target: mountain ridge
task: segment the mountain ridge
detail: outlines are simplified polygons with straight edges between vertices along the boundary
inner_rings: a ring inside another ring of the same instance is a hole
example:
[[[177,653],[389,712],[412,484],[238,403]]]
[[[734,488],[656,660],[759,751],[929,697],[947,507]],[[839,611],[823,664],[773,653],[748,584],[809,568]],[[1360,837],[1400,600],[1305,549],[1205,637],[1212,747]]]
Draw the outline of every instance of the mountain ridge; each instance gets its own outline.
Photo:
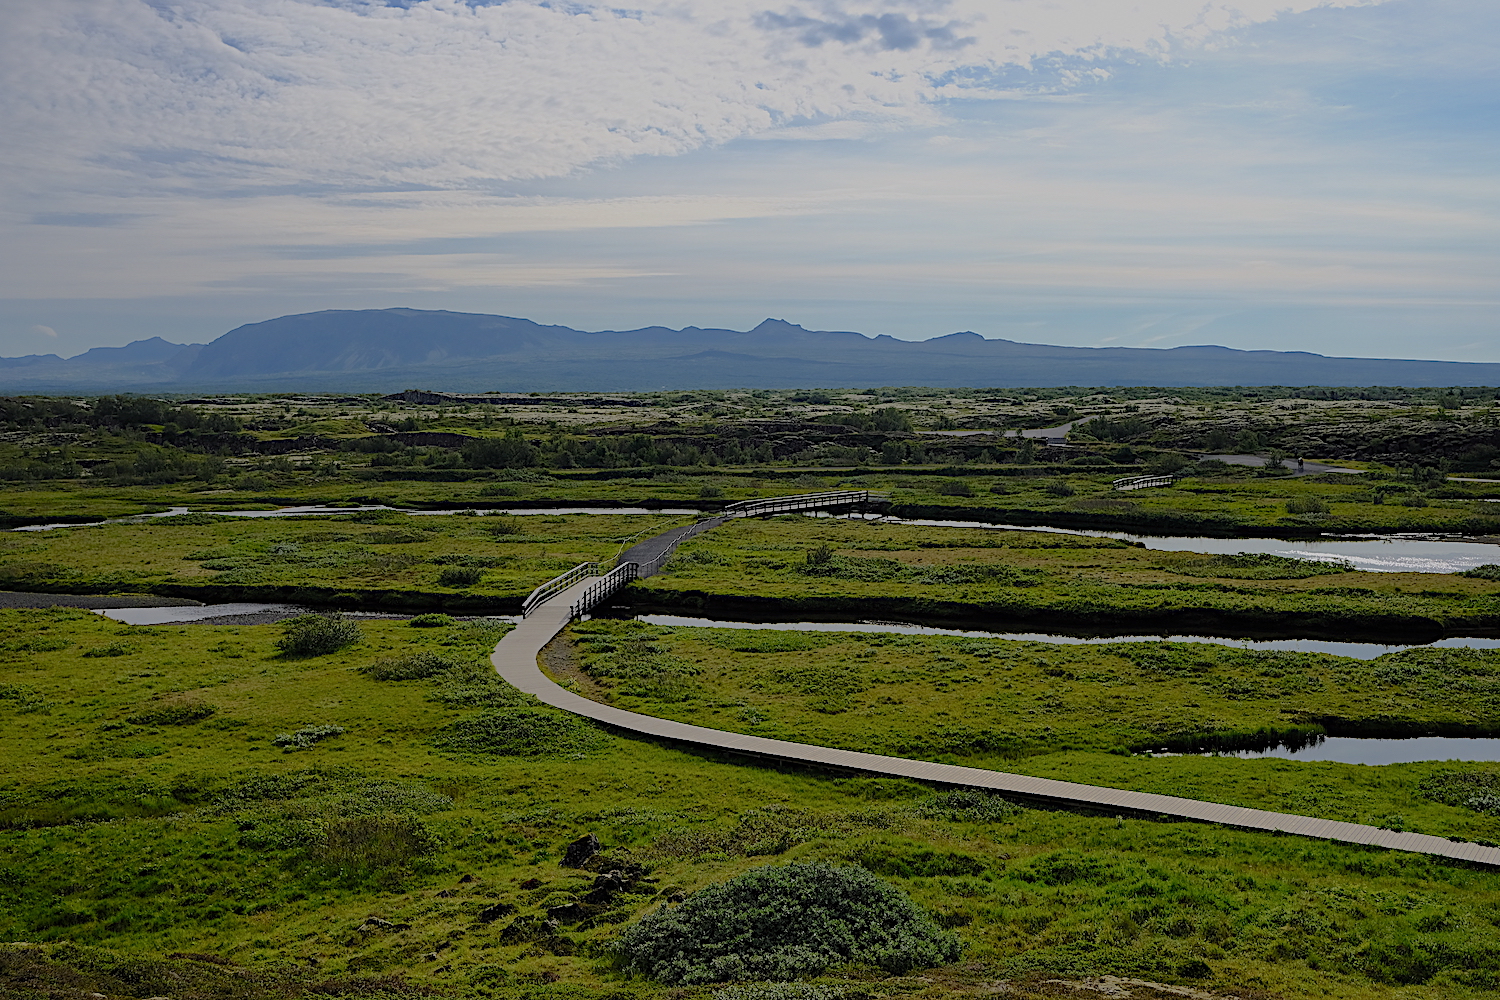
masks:
[[[462,391],[614,391],[701,388],[828,388],[844,386],[903,385],[1010,387],[1058,385],[1214,385],[1449,386],[1500,385],[1500,363],[1330,357],[1309,352],[1247,351],[1210,344],[1168,348],[1072,347],[986,339],[970,330],[914,341],[848,331],[813,331],[783,319],[768,318],[750,330],[661,326],[589,332],[500,315],[398,308],[373,310],[333,310],[289,315],[238,327],[205,344],[173,344],[157,336],[116,348],[96,348],[67,360],[51,354],[0,359],[0,392],[139,391],[394,391],[418,385]]]

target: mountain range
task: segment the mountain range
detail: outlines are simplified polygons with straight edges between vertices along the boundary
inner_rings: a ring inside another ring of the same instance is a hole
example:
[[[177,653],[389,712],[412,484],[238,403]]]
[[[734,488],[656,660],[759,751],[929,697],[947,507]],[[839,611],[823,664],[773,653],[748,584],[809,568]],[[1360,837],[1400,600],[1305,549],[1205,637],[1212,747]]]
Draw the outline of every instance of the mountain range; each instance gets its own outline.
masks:
[[[1209,345],[1165,349],[1064,347],[989,340],[967,331],[915,342],[845,331],[815,331],[771,318],[749,331],[654,327],[625,331],[587,332],[503,316],[394,308],[378,310],[334,310],[285,316],[236,328],[206,344],[174,344],[157,337],[116,348],[96,348],[68,360],[52,354],[0,359],[0,393],[276,391],[390,392],[416,386],[455,391],[615,391],[702,388],[819,388],[915,385],[954,387],[1288,385],[1369,386],[1500,386],[1500,364],[1330,357],[1304,352],[1245,351]]]

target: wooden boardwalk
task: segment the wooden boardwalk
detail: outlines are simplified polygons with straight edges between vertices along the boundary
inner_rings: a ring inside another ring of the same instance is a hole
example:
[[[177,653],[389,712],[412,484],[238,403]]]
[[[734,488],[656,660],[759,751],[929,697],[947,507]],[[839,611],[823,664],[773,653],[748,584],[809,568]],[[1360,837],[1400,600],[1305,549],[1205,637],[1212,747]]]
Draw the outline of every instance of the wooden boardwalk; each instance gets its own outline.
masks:
[[[825,767],[993,790],[1018,799],[1097,810],[1104,813],[1198,821],[1392,849],[1500,866],[1500,849],[1425,835],[1307,817],[946,764],[878,755],[739,734],[646,716],[594,702],[559,687],[539,670],[538,653],[571,621],[570,608],[597,578],[589,578],[550,598],[498,643],[490,659],[499,675],[514,686],[557,708],[616,727],[652,736],[734,752]]]

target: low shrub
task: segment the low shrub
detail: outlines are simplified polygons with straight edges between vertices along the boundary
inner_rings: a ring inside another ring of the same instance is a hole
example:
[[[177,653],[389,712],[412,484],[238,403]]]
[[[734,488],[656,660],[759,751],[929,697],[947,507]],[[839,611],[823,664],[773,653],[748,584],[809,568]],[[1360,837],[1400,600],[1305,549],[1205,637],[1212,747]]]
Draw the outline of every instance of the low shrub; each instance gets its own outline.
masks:
[[[335,725],[324,724],[303,727],[291,733],[278,734],[272,741],[273,745],[289,750],[309,749],[313,744],[345,732],[345,728]]]
[[[398,657],[382,658],[360,668],[360,672],[375,680],[386,681],[400,681],[430,678],[453,670],[458,666],[448,659],[431,652],[422,651]]]
[[[103,646],[91,648],[83,651],[81,655],[86,658],[93,658],[116,657],[132,654],[135,650],[133,646],[122,642],[115,642]]]
[[[1494,581],[1500,581],[1500,564],[1491,564],[1480,565],[1458,573],[1459,576]]]
[[[853,963],[877,966],[894,974],[955,961],[961,950],[960,941],[921,912],[906,894],[864,869],[812,863],[754,869],[724,883],[701,889],[675,908],[654,911],[626,931],[614,946],[622,966],[629,972],[667,983],[688,985],[745,980],[784,981],[815,976],[832,967]]]
[[[354,622],[331,615],[310,614],[294,617],[281,623],[283,634],[274,644],[283,655],[294,656],[311,656],[332,653],[358,642],[363,638],[362,632]]]
[[[970,497],[974,495],[973,491],[969,484],[962,480],[947,480],[940,485],[938,491],[940,495],[963,497]]]
[[[500,756],[529,757],[585,754],[601,748],[604,735],[588,724],[573,718],[533,709],[513,709],[488,713],[456,721],[444,729],[435,739],[436,746],[449,752]]]
[[[407,622],[408,627],[425,628],[450,626],[456,624],[455,619],[448,615],[440,613],[429,613],[415,616]]]
[[[190,701],[157,704],[146,707],[127,717],[127,721],[134,725],[151,726],[192,724],[212,716],[217,711],[214,706],[202,702]]]
[[[1297,496],[1286,501],[1286,512],[1292,515],[1315,514],[1327,514],[1331,511],[1329,504],[1321,498],[1314,496]]]
[[[443,569],[438,576],[438,584],[445,586],[459,587],[477,585],[484,578],[481,568],[468,566],[450,566]]]

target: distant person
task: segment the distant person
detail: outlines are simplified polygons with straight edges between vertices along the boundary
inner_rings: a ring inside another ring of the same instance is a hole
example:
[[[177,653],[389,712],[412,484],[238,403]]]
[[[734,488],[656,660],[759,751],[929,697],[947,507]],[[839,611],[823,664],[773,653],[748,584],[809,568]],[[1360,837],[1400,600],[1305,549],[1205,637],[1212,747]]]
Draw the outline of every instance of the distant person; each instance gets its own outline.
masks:
[[[1304,459],[1300,455],[1297,459],[1297,472],[1300,474],[1304,472]]]

